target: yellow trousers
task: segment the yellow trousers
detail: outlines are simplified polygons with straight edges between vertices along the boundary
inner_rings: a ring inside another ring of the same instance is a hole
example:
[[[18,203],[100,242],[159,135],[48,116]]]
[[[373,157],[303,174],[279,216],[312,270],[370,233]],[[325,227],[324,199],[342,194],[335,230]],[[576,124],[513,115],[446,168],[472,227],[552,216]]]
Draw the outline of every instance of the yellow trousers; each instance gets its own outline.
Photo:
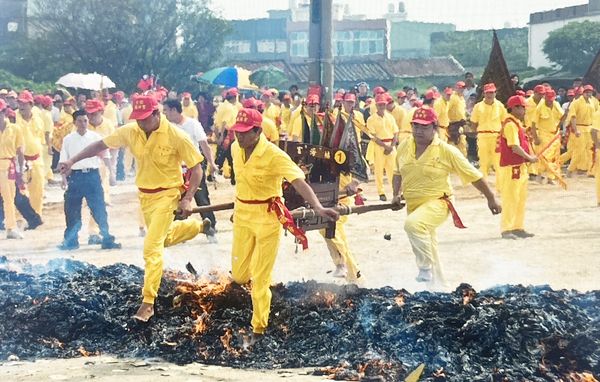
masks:
[[[368,144],[366,149],[365,158],[367,162],[370,166],[374,166],[375,160],[374,148],[376,144],[371,140]]]
[[[561,170],[557,162],[558,162],[560,154],[560,147],[561,145],[559,139],[551,145],[543,155],[547,159],[548,165],[541,161],[537,163],[538,171],[538,175],[544,175],[549,179],[553,179],[557,178],[547,169],[550,168],[559,174]],[[548,143],[554,138],[556,134],[550,132],[540,131],[538,129],[538,136],[540,140],[540,145],[535,145],[535,152],[538,153],[545,148]]]
[[[152,194],[146,193],[138,193],[146,224],[148,228],[145,236],[143,253],[145,264],[144,286],[142,291],[143,302],[153,304],[158,292],[163,272],[163,254],[164,248],[192,239],[202,231],[202,222],[196,219],[190,218],[185,220],[175,221],[173,212],[177,207],[180,196],[179,189],[170,189]]]
[[[581,132],[580,136],[576,138],[575,134],[571,134],[569,139],[573,141],[573,148],[571,161],[567,171],[587,171],[591,168],[592,148],[591,132]]]
[[[502,202],[501,223],[501,232],[517,230],[524,230],[525,207],[528,190],[528,173],[526,164],[522,164],[518,166],[501,166],[498,173],[501,179],[501,198]]]
[[[393,172],[395,164],[396,152],[396,148],[393,148],[391,154],[384,154],[384,150],[381,146],[374,144],[374,166],[375,176],[377,191],[379,195],[385,195],[383,183],[384,171],[388,181],[390,189],[390,195],[392,192],[392,184]]]
[[[239,284],[247,284],[252,278],[252,285],[251,294],[253,310],[251,322],[254,333],[264,333],[268,325],[268,321],[272,296],[270,288],[273,268],[278,250],[282,228],[276,219],[270,224],[253,224],[249,221],[242,221],[234,214],[232,256],[232,276],[234,281]]]
[[[416,206],[412,206],[408,200],[408,215],[405,221],[404,229],[408,236],[413,252],[416,257],[416,262],[419,269],[426,270],[432,270],[434,281],[441,284],[445,283],[441,264],[439,260],[437,235],[436,230],[447,218],[449,211],[445,201],[438,199],[433,199]]]
[[[345,231],[345,224],[348,220],[348,216],[340,216],[339,220],[336,222],[335,233],[334,237],[331,239],[324,238],[333,262],[336,266],[341,265],[345,265],[347,270],[347,280],[354,281],[358,279],[359,270],[354,257],[350,251]],[[325,238],[325,230],[320,230],[320,234]]]
[[[27,188],[31,205],[35,212],[42,217],[42,213],[44,192],[44,187],[46,182],[44,162],[41,157],[34,161],[29,161],[29,181]]]
[[[488,176],[490,167],[493,167],[495,172],[499,167],[499,160],[500,158],[499,153],[496,152],[497,140],[497,134],[487,133],[480,133],[477,137],[477,142],[479,162],[479,168],[485,178]]]
[[[8,180],[8,170],[0,170],[0,194],[3,200],[4,216],[4,225],[7,230],[12,230],[16,228],[16,208],[14,202],[16,191],[15,180]]]
[[[52,162],[52,157],[53,156],[48,153],[48,146],[43,145],[43,150],[44,167],[45,171],[45,178],[47,181],[55,179],[54,178],[53,173],[51,168]]]

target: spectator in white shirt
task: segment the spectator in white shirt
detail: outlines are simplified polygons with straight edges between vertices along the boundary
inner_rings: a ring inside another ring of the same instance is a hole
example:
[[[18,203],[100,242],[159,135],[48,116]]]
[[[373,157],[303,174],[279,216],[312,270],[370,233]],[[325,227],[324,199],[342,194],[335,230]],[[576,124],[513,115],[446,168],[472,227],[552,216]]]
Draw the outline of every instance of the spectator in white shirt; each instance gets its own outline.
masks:
[[[92,215],[99,227],[102,238],[101,249],[108,249],[121,248],[121,244],[115,242],[115,238],[109,232],[107,211],[99,171],[100,161],[97,156],[81,160],[73,165],[69,173],[63,176],[63,186],[66,190],[64,196],[64,207],[66,222],[66,226],[63,243],[57,247],[62,250],[71,250],[79,248],[78,235],[82,225],[81,218],[82,201],[84,197]],[[64,138],[60,156],[60,162],[64,162],[72,158],[90,144],[102,139],[100,135],[92,131],[87,131],[88,119],[85,110],[79,110],[73,113],[73,117],[76,130]],[[110,156],[107,150],[100,155],[105,163],[110,163]]]

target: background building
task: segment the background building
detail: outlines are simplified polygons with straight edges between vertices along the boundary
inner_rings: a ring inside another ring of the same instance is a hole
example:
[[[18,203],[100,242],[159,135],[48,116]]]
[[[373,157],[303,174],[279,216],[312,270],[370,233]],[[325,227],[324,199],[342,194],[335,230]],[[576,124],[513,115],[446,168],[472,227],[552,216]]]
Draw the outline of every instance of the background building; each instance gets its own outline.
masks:
[[[0,0],[0,43],[5,43],[11,40],[14,36],[27,33],[27,0]]]
[[[552,63],[548,60],[543,51],[543,43],[546,39],[551,31],[561,28],[570,22],[587,20],[594,21],[600,21],[600,0],[589,0],[589,3],[580,5],[556,9],[549,11],[532,13],[530,16],[529,27],[529,66],[536,68],[552,66]]]

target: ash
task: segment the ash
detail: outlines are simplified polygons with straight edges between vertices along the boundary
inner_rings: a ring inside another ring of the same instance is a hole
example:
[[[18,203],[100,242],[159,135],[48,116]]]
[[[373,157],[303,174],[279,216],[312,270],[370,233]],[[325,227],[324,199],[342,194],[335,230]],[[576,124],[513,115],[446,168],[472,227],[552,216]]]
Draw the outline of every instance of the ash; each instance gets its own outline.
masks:
[[[370,289],[311,282],[272,286],[273,297],[269,328],[265,337],[251,348],[243,347],[244,333],[248,334],[252,310],[249,289],[216,278],[199,280],[185,274],[166,271],[156,303],[156,314],[148,324],[137,324],[131,318],[139,304],[144,271],[134,266],[119,264],[99,268],[85,263],[60,259],[43,267],[12,263],[0,257],[0,359],[18,357],[22,359],[79,357],[105,353],[128,357],[158,357],[177,364],[198,362],[244,368],[276,368],[315,367],[315,374],[328,375],[334,379],[388,381],[402,380],[420,363],[427,365],[420,381],[595,381],[600,373],[600,290],[582,293],[546,287],[502,286],[478,292],[463,283],[452,293],[411,293],[390,288]]]

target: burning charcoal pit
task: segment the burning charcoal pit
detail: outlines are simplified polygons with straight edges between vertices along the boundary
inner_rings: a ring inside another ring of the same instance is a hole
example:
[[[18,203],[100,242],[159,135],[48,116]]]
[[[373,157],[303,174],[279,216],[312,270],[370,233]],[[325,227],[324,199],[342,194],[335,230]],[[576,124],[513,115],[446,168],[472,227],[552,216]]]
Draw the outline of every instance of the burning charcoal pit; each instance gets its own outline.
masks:
[[[427,365],[420,381],[595,381],[600,373],[600,291],[581,293],[544,287],[503,286],[477,292],[464,283],[452,293],[410,293],[389,288],[367,289],[310,282],[274,286],[270,325],[266,336],[250,349],[244,348],[243,341],[251,316],[251,301],[248,289],[229,283],[227,278],[214,275],[198,280],[186,274],[165,272],[156,306],[156,314],[148,324],[137,324],[131,318],[139,304],[143,271],[137,267],[120,264],[99,268],[85,263],[67,260],[56,261],[45,268],[12,263],[0,258],[0,359],[17,356],[21,359],[78,357],[106,353],[127,357],[159,357],[178,364],[197,362],[243,368],[276,368],[315,367],[315,374],[344,380],[401,381],[420,363]]]

